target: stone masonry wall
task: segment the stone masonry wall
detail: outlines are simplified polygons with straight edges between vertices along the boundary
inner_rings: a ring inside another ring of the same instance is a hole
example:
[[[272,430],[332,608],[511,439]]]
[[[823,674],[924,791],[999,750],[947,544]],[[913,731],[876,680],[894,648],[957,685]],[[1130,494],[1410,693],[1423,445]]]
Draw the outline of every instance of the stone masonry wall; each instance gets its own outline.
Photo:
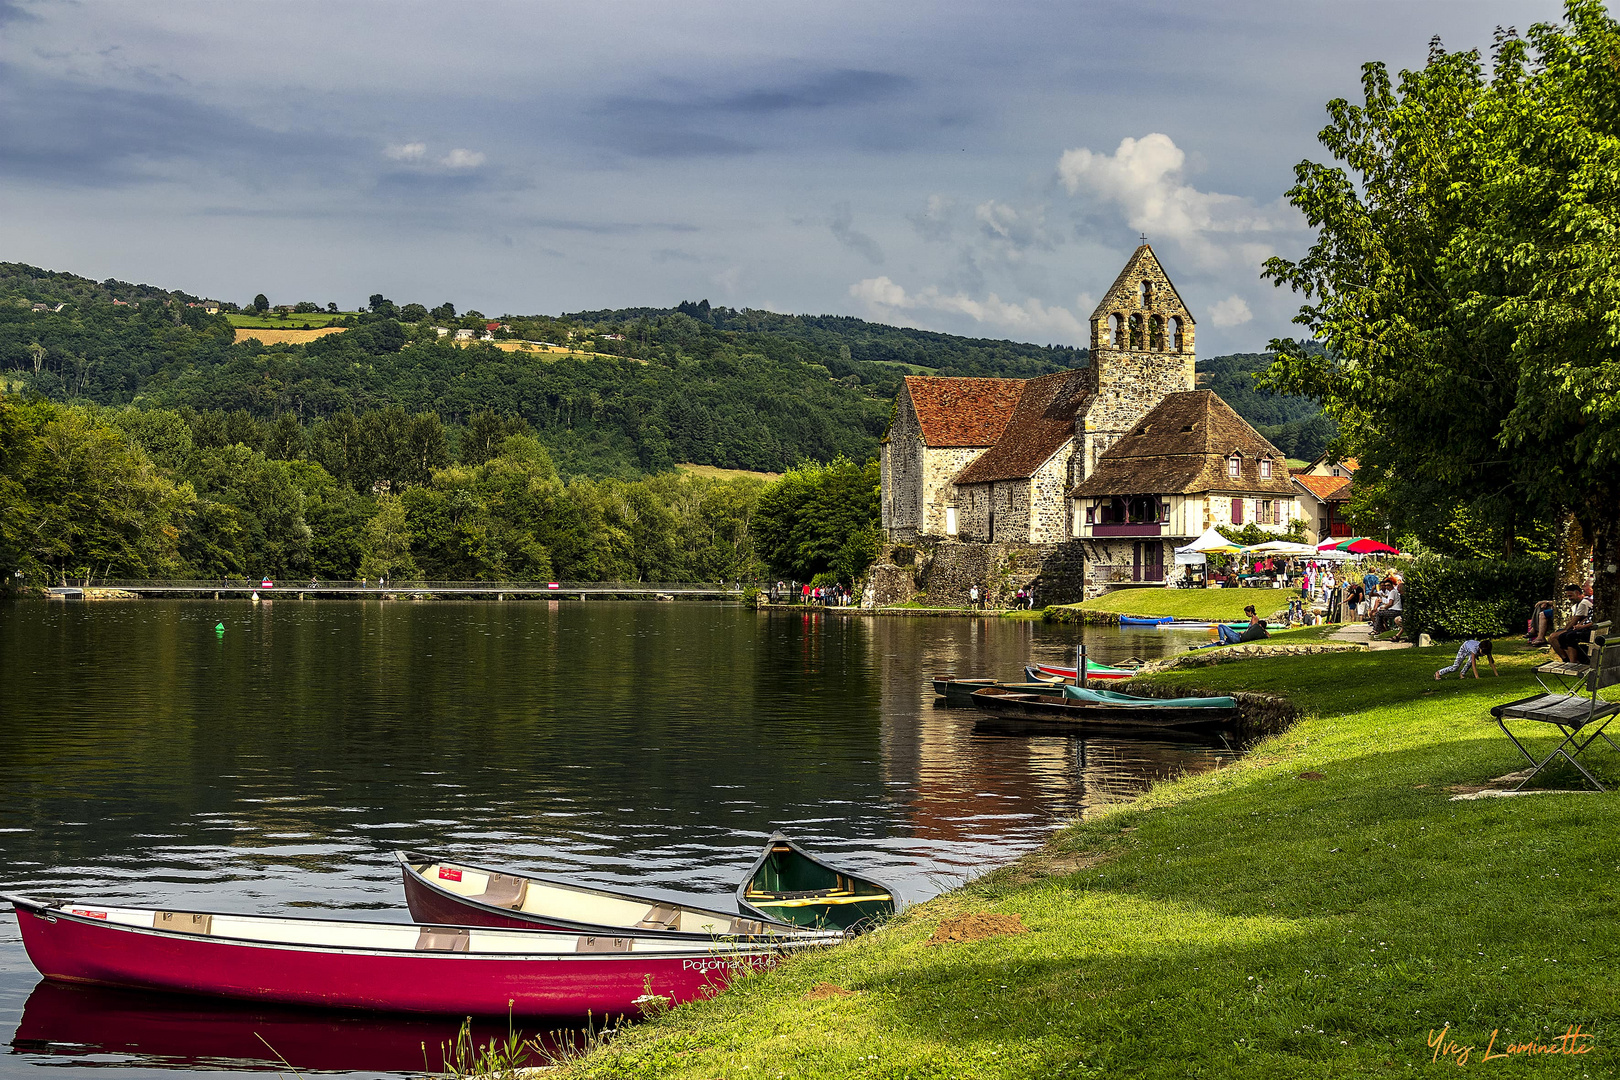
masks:
[[[1083,558],[1076,544],[1049,545],[1022,543],[940,543],[934,547],[919,581],[926,603],[931,606],[965,606],[969,601],[969,588],[976,583],[985,594],[987,607],[1009,606],[1018,588],[1033,589],[1036,606],[1074,602],[1084,597]]]
[[[984,448],[931,448],[924,451],[924,510],[923,534],[946,539],[946,507],[954,503],[958,505],[958,530],[962,528],[961,520],[960,497],[953,479],[974,460],[984,452]]]
[[[1030,487],[1031,502],[1028,539],[1036,544],[1061,543],[1069,539],[1067,490],[1075,443],[1071,441],[1056,453],[1035,472]]]
[[[914,539],[922,527],[922,514],[924,479],[924,450],[920,428],[914,412],[902,389],[901,402],[882,454],[883,524],[892,537]]]

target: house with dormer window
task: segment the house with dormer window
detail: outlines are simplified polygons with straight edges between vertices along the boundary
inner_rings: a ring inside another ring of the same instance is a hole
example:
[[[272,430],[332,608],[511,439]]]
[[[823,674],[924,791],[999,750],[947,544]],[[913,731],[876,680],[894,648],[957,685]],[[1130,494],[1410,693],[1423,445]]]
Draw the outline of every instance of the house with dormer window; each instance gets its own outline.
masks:
[[[1300,511],[1285,457],[1214,393],[1206,390],[1169,394],[1100,456],[1093,472],[1069,491],[1073,535],[1085,548],[1088,592],[1099,592],[1115,585],[1163,583],[1175,549],[1190,542],[1212,526],[1257,524],[1265,531],[1284,534]]]

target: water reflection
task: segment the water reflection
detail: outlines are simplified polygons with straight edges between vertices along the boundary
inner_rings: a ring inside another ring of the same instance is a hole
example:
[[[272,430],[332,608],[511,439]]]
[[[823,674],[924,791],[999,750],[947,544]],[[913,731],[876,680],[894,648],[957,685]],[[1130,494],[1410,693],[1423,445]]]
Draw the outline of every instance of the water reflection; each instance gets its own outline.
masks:
[[[1071,658],[1081,628],[1001,619],[860,618],[693,603],[399,603],[281,599],[273,602],[0,603],[0,742],[0,886],[47,897],[90,897],[237,911],[348,910],[405,921],[393,848],[414,848],[730,906],[729,893],[774,827],[891,885],[909,902],[1037,845],[1055,824],[1178,771],[1212,767],[1230,755],[1222,748],[993,733],[977,727],[974,711],[935,709],[930,679],[938,671],[1017,678],[1025,663]],[[10,915],[0,916],[0,1038],[16,1026],[36,981]],[[1100,661],[1157,655],[1179,646],[1173,634],[1089,630],[1086,644]],[[2,1063],[60,1060],[27,1045]]]

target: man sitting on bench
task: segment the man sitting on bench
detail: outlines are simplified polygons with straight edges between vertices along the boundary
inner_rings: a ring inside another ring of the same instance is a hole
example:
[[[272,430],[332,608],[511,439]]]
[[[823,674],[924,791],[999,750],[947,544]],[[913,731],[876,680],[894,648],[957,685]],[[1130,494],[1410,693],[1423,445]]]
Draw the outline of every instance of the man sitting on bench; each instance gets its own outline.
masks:
[[[1565,595],[1571,605],[1570,617],[1564,628],[1550,637],[1549,642],[1553,653],[1562,661],[1568,663],[1582,663],[1587,658],[1578,651],[1577,645],[1590,642],[1592,630],[1592,602],[1584,594],[1581,586],[1575,583],[1565,585]]]

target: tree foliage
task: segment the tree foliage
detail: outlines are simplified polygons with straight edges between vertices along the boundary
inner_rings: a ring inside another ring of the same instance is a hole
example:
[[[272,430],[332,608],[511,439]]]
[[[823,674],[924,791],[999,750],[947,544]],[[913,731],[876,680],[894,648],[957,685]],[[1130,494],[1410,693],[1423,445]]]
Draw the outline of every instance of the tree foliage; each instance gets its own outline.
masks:
[[[1381,63],[1363,67],[1364,104],[1333,100],[1321,141],[1344,168],[1303,162],[1289,196],[1317,231],[1317,242],[1300,260],[1272,259],[1266,273],[1306,297],[1297,320],[1328,353],[1283,340],[1266,385],[1283,392],[1320,398],[1340,426],[1339,449],[1359,457],[1363,472],[1383,486],[1396,526],[1426,537],[1455,519],[1459,509],[1493,526],[1507,548],[1531,521],[1552,522],[1570,510],[1596,542],[1598,609],[1614,612],[1616,576],[1604,568],[1620,559],[1620,206],[1620,28],[1596,0],[1570,0],[1561,24],[1537,24],[1524,39],[1500,30],[1488,64],[1477,52],[1448,54],[1436,40],[1425,67],[1392,80]]]

